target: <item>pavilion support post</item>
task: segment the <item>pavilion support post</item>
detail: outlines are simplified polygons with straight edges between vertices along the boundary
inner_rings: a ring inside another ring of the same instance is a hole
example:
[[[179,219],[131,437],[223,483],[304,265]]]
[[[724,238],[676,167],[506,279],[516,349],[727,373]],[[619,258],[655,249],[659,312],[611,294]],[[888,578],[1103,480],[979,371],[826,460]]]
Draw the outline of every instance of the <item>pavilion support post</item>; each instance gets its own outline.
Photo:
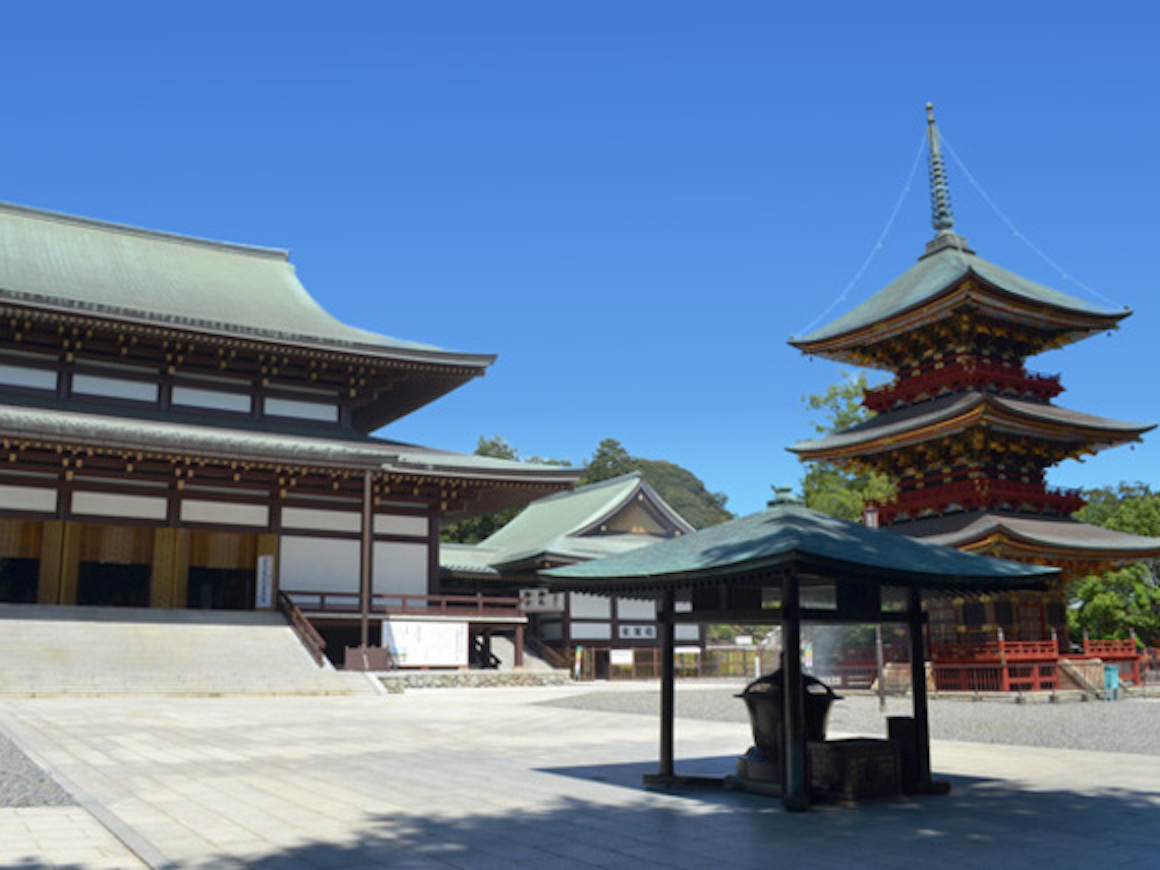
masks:
[[[916,585],[909,588],[907,613],[910,654],[915,744],[915,775],[918,791],[928,793],[949,793],[949,783],[934,783],[932,775],[930,756],[930,733],[925,661],[924,624],[920,591]]]
[[[661,600],[661,610],[658,616],[660,634],[661,682],[660,754],[659,777],[674,778],[675,664],[674,660],[675,648],[675,626],[674,622],[675,594],[672,590],[666,590]]]
[[[514,645],[514,666],[521,669],[524,665],[525,635],[525,628],[522,624],[516,626],[515,630]]]
[[[808,809],[810,801],[806,767],[806,743],[801,652],[800,580],[796,572],[790,572],[782,581],[782,595],[783,695],[784,710],[785,756],[783,760],[783,804],[787,810],[800,811]]]
[[[369,646],[369,627],[373,580],[373,482],[372,471],[368,470],[364,474],[363,501],[362,506],[360,547],[360,591],[359,596],[360,618],[360,644],[365,661],[366,651]]]

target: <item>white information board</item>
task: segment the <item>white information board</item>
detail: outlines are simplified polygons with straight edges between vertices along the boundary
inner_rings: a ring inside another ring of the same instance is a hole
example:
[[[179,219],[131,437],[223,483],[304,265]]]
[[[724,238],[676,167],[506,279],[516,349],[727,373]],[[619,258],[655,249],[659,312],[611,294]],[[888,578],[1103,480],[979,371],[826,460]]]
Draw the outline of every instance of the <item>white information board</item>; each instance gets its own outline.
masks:
[[[459,667],[468,665],[468,624],[464,622],[437,622],[395,619],[384,619],[382,623],[382,646],[388,648],[396,664],[407,667]]]
[[[260,609],[273,607],[274,569],[274,555],[262,555],[257,557],[256,598],[255,606]]]

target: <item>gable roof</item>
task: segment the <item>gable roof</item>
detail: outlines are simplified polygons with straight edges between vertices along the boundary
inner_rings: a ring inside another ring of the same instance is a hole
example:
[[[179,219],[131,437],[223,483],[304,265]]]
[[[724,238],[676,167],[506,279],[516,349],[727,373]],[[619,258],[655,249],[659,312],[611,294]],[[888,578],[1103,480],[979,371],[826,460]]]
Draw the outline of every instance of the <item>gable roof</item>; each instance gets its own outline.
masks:
[[[982,557],[872,529],[814,511],[794,503],[776,503],[765,511],[645,547],[615,558],[541,571],[555,589],[581,588],[596,592],[641,592],[712,583],[731,578],[748,580],[765,572],[790,569],[826,575],[837,573],[877,580],[887,585],[917,585],[937,589],[974,589],[1041,588],[1046,581],[1059,575],[1058,569],[1035,566]]]
[[[485,367],[495,360],[492,355],[464,354],[377,334],[343,324],[323,309],[299,282],[287,251],[206,240],[0,203],[0,300],[49,309],[281,343],[339,349],[374,356]]]
[[[487,564],[501,569],[548,558],[557,561],[584,561],[627,552],[657,540],[656,536],[644,534],[591,534],[626,507],[640,499],[685,535],[695,530],[636,472],[548,496],[531,503],[514,519],[476,546],[487,555]],[[441,547],[441,563],[445,569],[456,570],[455,560],[464,560],[460,550],[448,550],[445,555]]]

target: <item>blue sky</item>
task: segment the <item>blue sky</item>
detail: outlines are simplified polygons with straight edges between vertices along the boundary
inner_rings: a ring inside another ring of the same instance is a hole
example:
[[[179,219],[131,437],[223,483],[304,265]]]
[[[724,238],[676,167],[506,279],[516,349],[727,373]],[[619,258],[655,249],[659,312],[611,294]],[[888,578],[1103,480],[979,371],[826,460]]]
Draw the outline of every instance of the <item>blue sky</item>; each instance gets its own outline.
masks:
[[[739,514],[763,508],[771,484],[798,484],[803,469],[784,447],[813,433],[801,398],[843,378],[841,366],[803,357],[786,344],[838,300],[877,240],[904,186],[924,131],[923,103],[933,99],[945,139],[1015,226],[1066,271],[1044,262],[986,205],[953,159],[949,168],[958,229],[984,258],[1081,298],[1135,311],[1119,331],[1031,360],[1032,370],[1063,374],[1063,406],[1121,419],[1160,422],[1154,350],[1160,330],[1160,299],[1156,292],[1158,71],[1155,4],[1002,3],[536,2],[203,3],[46,3],[5,5],[0,200],[182,233],[290,249],[303,283],[322,304],[348,323],[441,347],[500,355],[488,375],[381,434],[468,453],[480,435],[501,435],[523,452],[583,461],[603,437],[618,438],[634,456],[675,461],[694,471]],[[931,234],[923,164],[872,264],[829,315],[834,318],[910,267]],[[1160,486],[1160,434],[1053,471],[1056,486],[1093,486],[1137,479]]]

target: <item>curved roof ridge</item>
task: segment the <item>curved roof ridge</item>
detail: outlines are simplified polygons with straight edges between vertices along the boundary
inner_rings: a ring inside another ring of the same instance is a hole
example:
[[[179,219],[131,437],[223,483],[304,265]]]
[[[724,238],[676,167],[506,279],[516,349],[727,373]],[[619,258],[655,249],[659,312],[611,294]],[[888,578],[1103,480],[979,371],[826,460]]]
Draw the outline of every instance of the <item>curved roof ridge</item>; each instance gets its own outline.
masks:
[[[288,249],[252,245],[151,229],[135,225],[109,221],[0,201],[0,210],[22,216],[84,226],[89,228],[173,242],[207,247],[239,254],[252,255],[288,261],[290,254]]]
[[[0,203],[0,300],[53,313],[65,312],[251,340],[310,346],[381,356],[416,354],[425,362],[482,367],[490,365],[495,356],[448,351],[428,344],[396,338],[345,324],[325,309],[302,284],[286,250],[239,245]]]

